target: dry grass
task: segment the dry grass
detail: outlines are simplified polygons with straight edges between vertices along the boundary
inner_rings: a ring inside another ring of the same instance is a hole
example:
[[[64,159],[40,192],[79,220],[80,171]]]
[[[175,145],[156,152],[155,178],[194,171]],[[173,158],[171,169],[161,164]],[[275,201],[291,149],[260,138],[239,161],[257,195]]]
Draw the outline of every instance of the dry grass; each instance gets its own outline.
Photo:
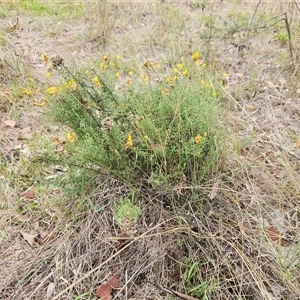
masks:
[[[58,30],[51,17],[34,19],[46,26],[39,34],[28,16],[20,18],[21,26],[29,30],[5,33],[7,51],[19,54],[9,65],[3,56],[0,62],[1,98],[0,106],[1,122],[17,115],[23,126],[29,124],[45,138],[60,129],[42,123],[44,116],[26,105],[26,109],[14,98],[8,78],[17,80],[30,70],[39,79],[46,71],[40,59],[41,53],[59,54],[69,61],[76,60],[86,63],[97,58],[97,51],[119,53],[125,61],[163,58],[171,60],[201,49],[216,68],[229,74],[225,92],[224,104],[228,109],[227,125],[230,133],[222,172],[204,186],[181,188],[194,191],[191,199],[182,198],[179,207],[174,201],[175,191],[153,190],[142,186],[137,195],[142,211],[136,236],[120,249],[115,240],[119,234],[113,215],[113,205],[130,191],[130,187],[102,175],[97,179],[98,183],[79,196],[66,197],[60,189],[41,179],[49,169],[38,163],[33,169],[31,162],[22,161],[6,147],[10,140],[7,127],[2,127],[0,146],[0,203],[1,207],[0,236],[0,299],[47,299],[82,299],[95,299],[94,288],[104,282],[115,272],[120,273],[120,289],[114,292],[114,299],[176,299],[159,288],[157,284],[199,299],[300,299],[299,242],[299,144],[299,105],[297,68],[290,69],[289,45],[277,42],[272,30],[283,30],[276,26],[250,34],[250,40],[243,29],[245,17],[238,12],[249,10],[248,25],[253,16],[252,26],[259,28],[259,18],[270,19],[283,12],[291,13],[294,20],[291,24],[295,33],[299,32],[296,22],[300,17],[296,6],[261,4],[254,16],[256,5],[221,4],[215,3],[207,4],[204,10],[193,3],[183,4],[158,3],[142,4],[121,4],[98,2],[95,15],[90,13],[91,7],[86,8],[90,16],[86,20],[88,28],[82,27],[82,20],[62,23],[66,31]],[[53,233],[53,240],[39,245],[39,237],[32,248],[22,237],[20,231],[42,235],[45,228]],[[27,200],[20,198],[20,192],[33,187],[38,191],[38,197],[32,201],[39,206],[29,210]],[[220,182],[218,194],[212,201],[208,196],[216,180]],[[272,234],[272,227],[279,231],[283,240],[277,241]],[[299,51],[297,43],[293,40],[295,59]],[[52,24],[52,35],[47,36],[47,24]],[[0,23],[5,30],[9,20],[3,19]],[[230,24],[234,24],[236,33],[229,34]],[[86,31],[88,39],[78,40]],[[21,61],[31,67],[20,68]],[[58,173],[52,170],[51,176]]]

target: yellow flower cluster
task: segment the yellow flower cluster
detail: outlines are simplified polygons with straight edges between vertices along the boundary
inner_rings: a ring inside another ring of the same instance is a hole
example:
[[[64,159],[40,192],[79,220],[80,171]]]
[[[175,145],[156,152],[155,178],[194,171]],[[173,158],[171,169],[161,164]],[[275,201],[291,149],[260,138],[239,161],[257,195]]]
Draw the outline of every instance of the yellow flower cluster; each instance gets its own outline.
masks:
[[[198,143],[200,143],[202,141],[202,137],[199,133],[195,138],[195,142]]]
[[[108,62],[109,60],[109,54],[106,53],[103,57],[102,59],[104,62]]]
[[[66,135],[67,139],[70,143],[74,143],[76,138],[76,133],[74,132],[68,132]]]
[[[48,103],[47,99],[43,97],[40,101],[36,98],[34,100],[32,104],[33,106],[42,107]]]
[[[125,149],[129,148],[133,146],[133,143],[132,136],[129,134],[126,140],[125,147]]]
[[[65,87],[72,91],[76,91],[77,89],[77,84],[76,82],[73,78],[71,79],[65,83]]]
[[[98,76],[95,76],[92,80],[92,82],[98,86],[99,88],[101,84],[99,79]]]
[[[57,87],[53,86],[51,87],[50,87],[46,89],[46,93],[50,95],[55,95],[57,93],[58,89]]]
[[[143,78],[144,83],[148,83],[149,79],[148,75],[146,74],[142,74],[144,75],[141,75],[142,80]]]
[[[203,137],[207,137],[207,132],[204,132],[202,137],[200,134],[196,134],[198,135],[194,138],[196,144],[197,142],[197,144],[200,143],[202,141]]]
[[[28,96],[32,96],[34,93],[34,89],[33,91],[30,87],[29,89],[25,88],[24,87],[23,93]]]
[[[103,72],[104,71],[107,69],[107,65],[103,62],[101,62],[100,64],[100,68]]]
[[[198,61],[200,57],[200,52],[195,52],[191,57],[194,61]]]
[[[161,91],[162,94],[164,95],[168,95],[169,94],[169,90],[165,88],[164,87]]]

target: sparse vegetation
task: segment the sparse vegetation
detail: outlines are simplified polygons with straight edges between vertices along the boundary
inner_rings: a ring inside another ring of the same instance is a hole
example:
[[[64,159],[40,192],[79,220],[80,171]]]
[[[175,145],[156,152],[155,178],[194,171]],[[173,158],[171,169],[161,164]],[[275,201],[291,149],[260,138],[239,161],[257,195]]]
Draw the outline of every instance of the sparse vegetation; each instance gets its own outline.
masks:
[[[299,29],[300,11],[296,3],[244,3],[237,1],[222,3],[203,1],[191,3],[113,3],[106,1],[57,3],[46,1],[25,0],[3,2],[0,9],[0,178],[0,295],[6,299],[139,299],[280,299],[295,300],[300,296],[299,201],[299,186],[300,132],[298,128],[299,95],[298,70],[299,51],[295,37]]]

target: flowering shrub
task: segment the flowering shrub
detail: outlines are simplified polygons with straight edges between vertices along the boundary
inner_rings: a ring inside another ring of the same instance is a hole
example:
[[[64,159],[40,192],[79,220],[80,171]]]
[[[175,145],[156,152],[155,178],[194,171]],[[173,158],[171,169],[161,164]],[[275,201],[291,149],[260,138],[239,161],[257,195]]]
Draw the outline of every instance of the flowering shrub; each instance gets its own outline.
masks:
[[[140,178],[152,182],[154,178],[163,178],[163,182],[172,185],[177,184],[179,180],[185,179],[186,184],[201,182],[212,171],[218,160],[218,144],[220,140],[220,130],[217,126],[220,114],[219,93],[215,87],[215,81],[206,68],[205,62],[201,61],[201,54],[197,52],[187,59],[183,59],[172,68],[162,68],[162,62],[156,63],[149,60],[145,61],[140,65],[126,70],[122,69],[122,59],[118,55],[114,57],[107,53],[103,57],[97,68],[73,74],[64,65],[61,72],[65,80],[64,85],[65,89],[61,89],[59,101],[52,101],[52,112],[59,121],[69,126],[72,133],[68,133],[67,138],[72,149],[70,159],[75,160],[77,165],[88,166],[95,165],[128,182]],[[45,91],[50,95],[55,95],[58,90],[50,87]]]

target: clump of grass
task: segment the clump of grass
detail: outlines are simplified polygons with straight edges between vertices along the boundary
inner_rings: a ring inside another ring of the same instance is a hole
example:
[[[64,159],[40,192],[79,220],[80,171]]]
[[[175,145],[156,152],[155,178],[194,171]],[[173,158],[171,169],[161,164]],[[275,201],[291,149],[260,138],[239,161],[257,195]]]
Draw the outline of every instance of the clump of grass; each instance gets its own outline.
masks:
[[[167,74],[162,74],[162,66],[146,60],[140,68],[141,72],[123,72],[119,56],[111,59],[108,54],[104,55],[96,69],[73,73],[67,68],[61,65],[61,73],[65,81],[60,87],[54,87],[46,91],[52,99],[51,113],[56,119],[69,127],[68,140],[69,161],[80,167],[101,168],[126,182],[133,183],[141,179],[147,180],[152,184],[171,186],[179,182],[193,184],[199,183],[209,175],[217,164],[219,156],[219,145],[221,141],[221,131],[218,125],[221,113],[219,92],[216,88],[215,80],[211,74],[212,66],[208,66],[200,60],[200,53],[195,53],[192,57],[182,58],[181,62],[167,69]],[[139,66],[132,68],[137,70]]]

